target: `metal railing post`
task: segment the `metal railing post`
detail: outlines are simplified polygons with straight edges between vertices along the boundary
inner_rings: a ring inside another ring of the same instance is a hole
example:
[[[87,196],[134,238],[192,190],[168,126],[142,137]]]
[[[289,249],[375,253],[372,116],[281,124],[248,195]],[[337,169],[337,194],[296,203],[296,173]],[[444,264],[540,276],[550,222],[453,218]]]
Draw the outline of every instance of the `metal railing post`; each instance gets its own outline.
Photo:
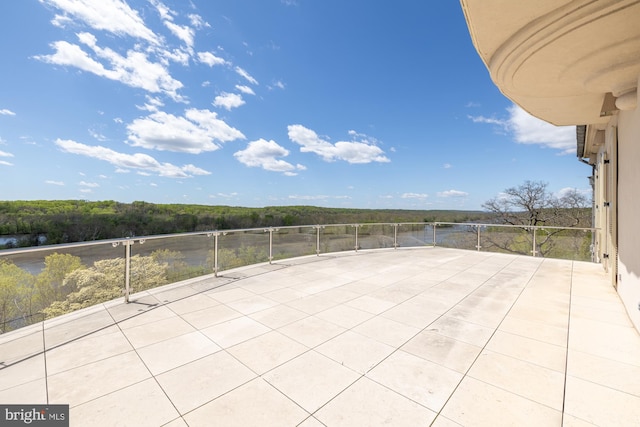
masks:
[[[436,231],[437,223],[433,223],[433,245],[435,248],[436,244]]]
[[[533,227],[532,232],[532,256],[535,257],[537,256],[536,243],[536,227]]]
[[[271,227],[267,230],[264,230],[269,232],[269,264],[272,264],[273,256],[273,233],[274,229],[275,228]]]
[[[358,230],[360,226],[359,224],[355,224],[353,225],[355,228],[355,250],[357,253],[358,249]]]
[[[481,247],[480,240],[480,234],[481,226],[477,225],[479,226],[476,226],[477,232],[477,246],[476,244],[477,251],[480,251]]]
[[[130,290],[130,270],[131,250],[131,246],[133,243],[128,237],[127,240],[123,242],[125,249],[125,302],[129,304]]]
[[[398,226],[400,225],[396,223],[395,225],[394,223],[394,249],[397,249],[398,245],[397,240]]]
[[[218,240],[219,232],[208,232],[206,237],[214,237],[214,264],[213,269],[214,273],[214,277],[217,277],[218,267]]]
[[[316,253],[318,257],[320,254],[320,229],[325,227],[324,226],[318,225],[317,225],[313,227],[316,229]]]
[[[218,262],[219,250],[218,252],[219,237],[220,233],[216,232],[215,234],[214,232],[214,276],[218,278],[218,270],[219,272]]]

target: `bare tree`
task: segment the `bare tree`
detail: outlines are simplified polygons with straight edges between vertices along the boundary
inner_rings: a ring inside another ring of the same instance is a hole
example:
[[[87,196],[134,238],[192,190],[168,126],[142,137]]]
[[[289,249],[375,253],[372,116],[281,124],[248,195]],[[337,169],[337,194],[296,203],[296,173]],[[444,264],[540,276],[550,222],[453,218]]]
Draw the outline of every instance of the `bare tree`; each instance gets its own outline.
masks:
[[[524,230],[531,231],[533,227],[591,227],[591,220],[590,201],[585,195],[575,189],[566,191],[559,197],[548,192],[546,183],[538,181],[526,181],[519,186],[507,188],[504,192],[484,203],[483,208],[493,214],[497,224],[505,224],[519,226]],[[525,234],[527,241],[523,241],[522,233],[517,237],[508,238],[508,232],[494,234],[487,242],[507,252],[522,252],[522,248],[528,244],[532,244],[530,234]],[[549,228],[537,233],[536,250],[543,256],[557,249],[559,239],[553,238],[568,233],[563,230]]]

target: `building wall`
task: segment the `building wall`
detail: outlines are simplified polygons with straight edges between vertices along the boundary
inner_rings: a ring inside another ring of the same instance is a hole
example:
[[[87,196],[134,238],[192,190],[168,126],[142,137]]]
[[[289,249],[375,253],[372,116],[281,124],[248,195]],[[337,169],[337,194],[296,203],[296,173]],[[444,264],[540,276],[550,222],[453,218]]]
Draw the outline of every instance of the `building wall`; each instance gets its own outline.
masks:
[[[617,290],[626,307],[628,313],[636,328],[640,331],[640,312],[639,308],[640,300],[640,107],[632,111],[620,111],[618,115],[618,190],[617,198],[618,218],[618,277]]]

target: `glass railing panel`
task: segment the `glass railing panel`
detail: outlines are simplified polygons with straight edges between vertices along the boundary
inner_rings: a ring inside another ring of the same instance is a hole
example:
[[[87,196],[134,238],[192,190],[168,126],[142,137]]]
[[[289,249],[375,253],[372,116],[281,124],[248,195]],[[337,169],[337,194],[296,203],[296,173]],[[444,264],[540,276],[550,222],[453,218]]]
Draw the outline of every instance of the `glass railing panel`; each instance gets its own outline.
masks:
[[[429,246],[433,245],[433,224],[416,223],[411,224],[398,224],[397,241],[398,247],[410,247]]]
[[[273,231],[272,252],[273,260],[283,259],[316,254],[317,242],[317,227],[308,226],[306,227],[281,227]]]
[[[526,227],[510,227],[491,225],[481,227],[481,234],[480,245],[482,251],[528,255],[532,255],[533,247],[533,237],[532,230]]]
[[[587,261],[591,261],[592,229],[563,229],[551,227],[536,229],[535,234],[532,227],[479,224],[427,223],[384,224],[341,224],[233,230],[111,240],[32,248],[9,249],[0,251],[0,325],[0,333],[26,326],[53,317],[125,296],[126,249],[130,249],[129,294],[170,283],[252,264],[313,254],[384,248],[405,247],[431,245],[435,242],[436,246]],[[72,334],[54,320],[45,322],[45,329],[50,328],[52,342]],[[96,315],[86,324],[99,325],[113,320]],[[93,316],[86,310],[78,315]]]
[[[350,224],[342,225],[326,225],[321,229],[320,244],[320,253],[326,253],[348,251],[355,250],[356,246],[355,239],[355,233],[356,227]]]
[[[473,250],[477,250],[477,231],[475,226],[463,224],[436,224],[436,246],[461,249]]]
[[[358,243],[359,249],[370,249],[393,248],[395,243],[394,234],[395,226],[392,224],[363,224],[358,227]]]
[[[211,233],[199,234],[156,236],[133,240],[131,247],[131,261],[130,292],[134,293],[191,278],[214,273],[213,266],[214,237]]]
[[[226,270],[253,264],[269,261],[269,234],[267,229],[253,229],[249,230],[236,230],[228,232],[224,232],[220,234],[218,248],[218,271]]]
[[[562,229],[544,228],[536,230],[536,256],[541,256],[547,258],[551,258],[566,259],[582,261],[592,261],[591,251],[592,247],[592,231],[587,229]]]
[[[30,248],[1,251],[0,256],[0,285],[3,291],[0,297],[0,333],[12,330],[116,298],[121,297],[124,280],[124,270],[117,272],[108,267],[110,260],[119,258],[124,263],[124,249],[110,240],[99,243],[62,245],[34,249]]]

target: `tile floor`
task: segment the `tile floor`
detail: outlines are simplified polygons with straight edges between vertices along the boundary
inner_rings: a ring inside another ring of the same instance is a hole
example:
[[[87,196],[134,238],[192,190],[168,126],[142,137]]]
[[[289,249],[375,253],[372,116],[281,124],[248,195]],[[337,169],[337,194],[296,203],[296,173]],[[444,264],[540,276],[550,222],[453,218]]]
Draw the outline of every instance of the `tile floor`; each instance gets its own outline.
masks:
[[[412,426],[640,426],[640,338],[599,264],[437,248],[368,251],[300,258],[224,272],[221,276],[194,279],[136,295],[131,304],[114,301],[0,336],[0,403],[70,403],[71,426]]]

